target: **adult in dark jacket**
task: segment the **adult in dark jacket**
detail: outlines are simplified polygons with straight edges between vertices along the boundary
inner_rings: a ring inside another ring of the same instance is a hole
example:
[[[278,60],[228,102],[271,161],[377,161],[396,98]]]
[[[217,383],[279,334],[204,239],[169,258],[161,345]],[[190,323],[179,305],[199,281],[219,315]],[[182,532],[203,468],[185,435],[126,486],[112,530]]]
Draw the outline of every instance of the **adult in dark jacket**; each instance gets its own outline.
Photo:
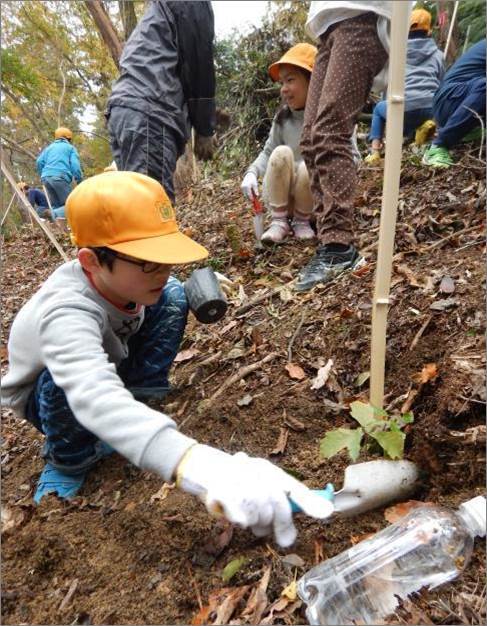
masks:
[[[446,74],[434,98],[433,105],[433,115],[438,127],[438,134],[424,154],[423,163],[435,167],[448,167],[453,164],[449,149],[456,145],[471,131],[480,125],[479,116],[485,120],[486,112],[486,40],[484,39],[474,45],[453,64]]]
[[[113,155],[118,169],[144,173],[161,182],[170,198],[174,200],[173,176],[178,156],[182,155],[192,127],[195,131],[195,151],[197,158],[210,159],[214,150],[215,108],[215,76],[213,58],[214,18],[210,2],[152,0],[125,46],[120,62],[120,76],[115,83],[108,101],[107,117]]]
[[[47,199],[45,193],[39,189],[30,187],[27,183],[23,182],[19,182],[18,186],[21,190],[26,195],[28,200],[31,205],[36,211],[39,217],[42,218],[50,217],[49,207]]]

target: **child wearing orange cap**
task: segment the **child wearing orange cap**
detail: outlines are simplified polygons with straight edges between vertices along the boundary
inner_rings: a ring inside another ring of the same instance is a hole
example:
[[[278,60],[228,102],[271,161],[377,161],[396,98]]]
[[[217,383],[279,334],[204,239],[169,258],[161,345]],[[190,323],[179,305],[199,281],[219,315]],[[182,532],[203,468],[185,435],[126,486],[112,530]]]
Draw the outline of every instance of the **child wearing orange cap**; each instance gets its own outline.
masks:
[[[266,460],[247,457],[243,452],[233,455],[199,443],[177,431],[174,421],[140,401],[164,396],[167,391],[169,369],[177,353],[186,326],[187,304],[183,285],[171,275],[172,266],[206,258],[207,250],[179,231],[169,199],[158,181],[137,172],[106,172],[83,181],[69,196],[66,206],[73,242],[78,248],[77,259],[60,266],[21,309],[12,326],[8,343],[9,369],[2,381],[2,402],[45,434],[43,453],[46,463],[33,498],[37,504],[48,492],[70,499],[80,491],[87,473],[95,463],[114,449],[138,466],[156,472],[167,481],[176,479],[178,487],[205,500],[208,510],[222,512],[232,522],[251,528],[259,537],[273,531],[279,544],[289,546],[296,537],[289,498],[308,514],[325,519],[333,510],[333,505]]]
[[[444,73],[444,57],[431,36],[431,15],[426,9],[417,9],[411,13],[407,52],[405,76],[405,102],[403,135],[408,138],[422,123],[433,118],[433,98],[439,86]],[[365,159],[366,164],[373,165],[380,161],[383,136],[387,113],[387,101],[378,102],[374,109],[369,137],[371,141],[371,152]]]

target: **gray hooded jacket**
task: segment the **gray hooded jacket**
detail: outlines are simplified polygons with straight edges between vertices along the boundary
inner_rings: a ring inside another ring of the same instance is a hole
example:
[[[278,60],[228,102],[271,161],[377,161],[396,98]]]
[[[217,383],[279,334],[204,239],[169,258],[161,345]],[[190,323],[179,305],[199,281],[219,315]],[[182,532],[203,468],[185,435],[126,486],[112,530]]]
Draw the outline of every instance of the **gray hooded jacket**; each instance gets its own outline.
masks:
[[[405,110],[407,111],[424,108],[431,108],[434,95],[439,86],[444,73],[444,59],[443,54],[438,48],[434,40],[429,37],[423,38],[408,39],[405,80]]]

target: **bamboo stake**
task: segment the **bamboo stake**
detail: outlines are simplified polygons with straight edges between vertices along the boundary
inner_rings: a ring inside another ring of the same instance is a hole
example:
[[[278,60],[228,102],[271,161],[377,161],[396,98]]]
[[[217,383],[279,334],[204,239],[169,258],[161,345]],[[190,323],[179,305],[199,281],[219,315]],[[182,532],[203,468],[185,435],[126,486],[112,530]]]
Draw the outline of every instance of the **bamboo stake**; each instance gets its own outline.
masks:
[[[2,220],[0,226],[0,227],[3,226],[11,207],[15,199],[15,194],[13,194],[5,212],[2,218]]]
[[[459,5],[459,0],[456,0],[455,3],[452,16],[446,43],[444,51],[444,55],[445,61],[446,61],[449,48],[452,36],[454,26]]]
[[[69,259],[53,234],[46,224],[41,220],[32,206],[27,200],[22,192],[18,188],[15,179],[7,166],[1,158],[0,164],[2,172],[7,179],[21,204],[28,212],[28,213],[40,227],[64,260],[68,263]]]
[[[404,82],[406,53],[409,25],[410,3],[401,1],[392,3],[391,38],[390,64],[388,82],[386,141],[385,163],[378,252],[372,315],[370,398],[372,405],[379,408],[383,408],[387,319],[397,211],[401,165],[404,109]]]

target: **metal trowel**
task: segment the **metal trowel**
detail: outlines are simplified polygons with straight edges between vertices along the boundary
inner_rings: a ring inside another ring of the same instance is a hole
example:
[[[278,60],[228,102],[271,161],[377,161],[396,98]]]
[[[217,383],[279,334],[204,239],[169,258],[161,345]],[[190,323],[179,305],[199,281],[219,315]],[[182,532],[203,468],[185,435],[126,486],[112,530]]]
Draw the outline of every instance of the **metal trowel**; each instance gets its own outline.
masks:
[[[394,501],[401,500],[411,495],[416,486],[419,474],[417,466],[412,462],[405,460],[396,461],[388,460],[376,460],[348,466],[345,471],[345,475],[342,489],[335,492],[333,485],[329,484],[322,490],[313,490],[318,494],[334,503],[335,511],[331,519],[337,516],[342,517],[350,517],[369,510],[379,508]],[[292,512],[301,512],[300,508],[291,499]]]

